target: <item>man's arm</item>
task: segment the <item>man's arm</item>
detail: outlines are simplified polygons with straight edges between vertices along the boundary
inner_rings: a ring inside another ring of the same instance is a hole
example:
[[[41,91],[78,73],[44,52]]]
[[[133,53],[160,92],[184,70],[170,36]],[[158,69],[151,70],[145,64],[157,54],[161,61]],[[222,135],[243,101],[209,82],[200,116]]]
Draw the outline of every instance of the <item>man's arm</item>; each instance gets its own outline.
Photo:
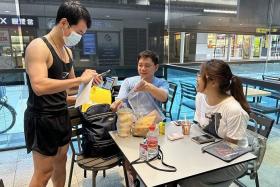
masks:
[[[168,94],[167,93],[164,89],[160,88],[157,87],[149,83],[150,85],[148,89],[148,92],[151,93],[152,96],[157,100],[161,102],[166,102],[167,98],[168,98]]]
[[[26,50],[26,55],[25,59],[26,63],[26,71],[29,76],[32,88],[36,95],[40,96],[43,95],[57,93],[68,89],[74,87],[78,87],[80,83],[87,83],[93,78],[95,83],[99,83],[102,77],[100,76],[93,70],[86,69],[81,76],[81,77],[63,80],[60,80],[48,78],[48,69],[47,64],[48,58],[50,51],[41,39],[34,39],[29,45]]]
[[[41,95],[57,93],[73,87],[77,86],[82,82],[80,77],[78,78],[69,79],[65,80],[59,80],[48,78],[48,69],[47,64],[48,56],[50,52],[47,47],[43,42],[41,39],[34,39],[29,45],[26,50],[25,63],[26,61],[26,70],[30,80],[32,88],[36,95],[40,96]]]
[[[70,97],[72,95],[76,95],[78,92],[79,87],[77,86],[78,87],[73,87],[68,89],[67,92],[67,93]],[[69,74],[68,78],[71,79],[72,79],[76,78],[74,70],[74,68],[72,67]]]
[[[122,84],[119,91],[118,96],[117,96],[115,101],[111,104],[111,108],[113,112],[114,110],[114,112],[118,110],[117,109],[121,106],[123,102],[122,99],[127,98],[127,96],[130,90],[129,87],[129,83],[128,79],[125,79]]]
[[[71,106],[75,104],[76,100],[76,96],[72,96],[75,95],[78,93],[78,87],[73,87],[67,90],[67,96],[66,100],[68,105]],[[70,79],[72,79],[76,78],[74,70],[74,68],[72,67],[68,77]],[[73,59],[72,56],[71,50],[68,50],[70,54],[72,59]]]
[[[161,102],[166,102],[166,101],[168,97],[168,88],[167,90],[161,87],[159,87],[159,88],[150,83],[147,82],[143,80],[140,81],[142,82],[138,84],[140,85],[138,85],[136,90],[134,91],[144,91],[148,92],[157,100]]]

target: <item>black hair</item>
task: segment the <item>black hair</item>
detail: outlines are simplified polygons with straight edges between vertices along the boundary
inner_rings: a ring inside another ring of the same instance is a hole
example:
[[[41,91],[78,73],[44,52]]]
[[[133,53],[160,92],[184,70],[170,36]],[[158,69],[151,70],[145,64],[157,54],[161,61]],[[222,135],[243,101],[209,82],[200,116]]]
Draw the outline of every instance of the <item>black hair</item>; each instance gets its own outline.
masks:
[[[137,58],[137,62],[139,62],[140,58],[151,58],[153,62],[155,65],[159,64],[159,59],[158,55],[154,52],[149,50],[144,50],[146,51],[143,51],[139,53]]]
[[[56,23],[57,25],[62,18],[66,18],[70,25],[77,25],[80,20],[85,20],[87,25],[87,29],[91,27],[91,18],[89,13],[88,10],[77,1],[74,1],[70,0],[72,1],[67,1],[60,5],[60,6],[58,9],[56,19]]]

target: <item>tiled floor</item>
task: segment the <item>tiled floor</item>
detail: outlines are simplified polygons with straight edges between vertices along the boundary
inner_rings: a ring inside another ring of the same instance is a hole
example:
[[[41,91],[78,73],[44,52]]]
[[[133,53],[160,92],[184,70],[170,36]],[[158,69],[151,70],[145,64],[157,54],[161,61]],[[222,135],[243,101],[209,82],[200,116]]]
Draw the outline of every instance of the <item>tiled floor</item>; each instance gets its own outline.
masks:
[[[2,178],[4,182],[5,187],[23,187],[28,186],[30,180],[33,172],[32,154],[26,154],[26,149],[18,149],[20,150],[6,151],[0,153],[0,178]],[[273,131],[269,139],[267,149],[264,160],[260,169],[259,170],[259,178],[261,187],[280,187],[280,178],[278,177],[280,172],[280,165],[279,158],[280,152],[279,148],[280,144],[280,130],[277,129]],[[122,167],[116,167],[106,171],[106,176],[104,179],[101,171],[97,177],[97,187],[121,187],[125,186],[125,182]],[[75,164],[72,180],[72,187],[91,187],[91,174],[92,173],[88,172],[88,178],[83,178],[83,170],[76,165]],[[249,187],[253,187],[255,186],[254,182],[247,177],[245,177],[241,180]],[[67,178],[69,174],[70,168],[70,150],[67,163]],[[47,187],[53,187],[52,182],[50,181]],[[236,187],[236,185],[232,183],[231,187]],[[68,178],[66,180],[66,184],[68,184]]]
[[[0,153],[0,178],[2,178],[4,182],[5,187],[23,187],[28,186],[30,180],[32,176],[33,170],[32,154],[26,154],[26,149],[21,149],[19,150],[9,151]],[[97,180],[97,186],[104,187],[121,187],[125,186],[124,177],[122,167],[116,167],[106,171],[106,177],[103,179],[102,172],[98,173]],[[91,173],[87,172],[88,178],[84,179],[83,174],[83,170],[76,165],[75,164],[72,180],[72,185],[70,186],[77,187],[90,187],[92,183],[91,182]],[[70,170],[70,159],[68,159],[67,164],[67,178]],[[50,180],[47,187],[51,187],[53,186]],[[68,177],[65,183],[68,184]]]

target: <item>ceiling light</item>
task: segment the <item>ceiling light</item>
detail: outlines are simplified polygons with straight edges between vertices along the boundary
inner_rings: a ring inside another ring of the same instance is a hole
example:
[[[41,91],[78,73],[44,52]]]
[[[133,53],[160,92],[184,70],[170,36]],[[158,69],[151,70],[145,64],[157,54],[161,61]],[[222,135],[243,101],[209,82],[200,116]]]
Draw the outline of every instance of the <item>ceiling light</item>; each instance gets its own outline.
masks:
[[[150,1],[148,0],[136,0],[135,4],[136,3],[138,5],[150,5]]]
[[[215,13],[230,14],[237,14],[237,11],[233,10],[225,10],[211,9],[203,9],[203,12],[210,13]]]
[[[150,20],[152,18],[146,17],[147,20]]]
[[[6,10],[3,12],[8,13],[12,11]]]
[[[110,15],[106,15],[106,18],[110,18]]]

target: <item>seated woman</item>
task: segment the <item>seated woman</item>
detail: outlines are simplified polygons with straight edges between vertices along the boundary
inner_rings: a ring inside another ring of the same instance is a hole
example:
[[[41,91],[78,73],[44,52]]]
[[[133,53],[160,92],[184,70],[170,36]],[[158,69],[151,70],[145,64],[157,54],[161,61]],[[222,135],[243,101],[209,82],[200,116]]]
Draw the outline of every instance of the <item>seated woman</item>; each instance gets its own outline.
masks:
[[[246,134],[247,125],[249,118],[250,109],[243,92],[243,89],[241,81],[237,76],[233,75],[228,64],[221,60],[210,60],[209,62],[203,63],[197,76],[197,86],[196,107],[195,116],[194,120],[196,121],[211,134],[244,147],[248,145]],[[247,169],[247,163],[242,163],[222,169],[221,169],[205,174],[200,175],[189,179],[183,180],[179,182],[180,186],[197,187],[216,186],[229,186],[233,181],[235,179],[241,176]],[[209,116],[213,115],[220,116],[214,120],[209,120]]]
[[[159,64],[159,59],[157,55],[153,52],[149,50],[146,50],[139,53],[137,58],[138,64],[138,72],[139,76],[129,77],[131,78],[126,78],[122,84],[117,99],[116,97],[116,102],[112,103],[111,107],[115,112],[119,106],[124,102],[128,103],[126,99],[129,93],[133,88],[136,92],[140,91],[149,93],[154,99],[156,103],[159,107],[161,107],[161,103],[166,101],[168,96],[168,83],[166,80],[158,78],[154,76],[155,72],[158,70]]]

